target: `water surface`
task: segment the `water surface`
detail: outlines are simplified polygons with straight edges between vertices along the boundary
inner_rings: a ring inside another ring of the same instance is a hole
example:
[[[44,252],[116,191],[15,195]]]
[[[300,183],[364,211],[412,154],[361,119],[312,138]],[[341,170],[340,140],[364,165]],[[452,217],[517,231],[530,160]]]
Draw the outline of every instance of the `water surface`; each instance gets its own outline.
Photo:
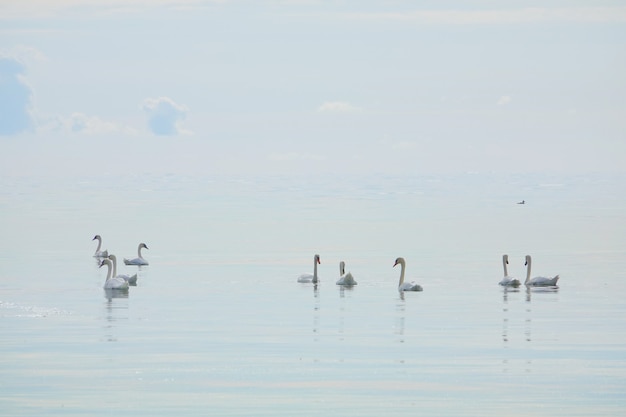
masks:
[[[0,184],[0,407],[5,415],[302,415],[536,415],[620,415],[626,413],[626,298],[626,210],[625,179],[618,176],[499,176],[472,174],[444,177],[261,178],[156,176],[84,178],[78,181],[4,178]],[[139,283],[125,294],[108,294],[101,288],[106,273],[92,256],[94,234],[101,234],[106,248],[120,258],[135,257],[138,242],[147,242],[148,267],[119,266],[120,272],[139,272]],[[533,254],[534,275],[562,275],[557,291],[505,291],[497,285],[502,275],[501,254],[510,254],[509,273],[524,279],[524,255]],[[400,271],[391,267],[398,255],[407,259],[407,276],[423,285],[425,292],[400,294],[395,289]],[[312,271],[314,253],[321,254],[320,285],[295,283],[298,274]],[[360,284],[347,290],[334,286],[342,259]]]

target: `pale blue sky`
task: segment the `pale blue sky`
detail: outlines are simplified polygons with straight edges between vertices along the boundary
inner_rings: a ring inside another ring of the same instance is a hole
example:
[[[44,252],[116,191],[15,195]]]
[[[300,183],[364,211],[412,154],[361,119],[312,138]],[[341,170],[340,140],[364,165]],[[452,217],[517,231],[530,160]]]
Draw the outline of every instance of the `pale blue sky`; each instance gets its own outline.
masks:
[[[0,175],[81,175],[101,172],[213,174],[250,173],[335,173],[556,172],[626,171],[626,1],[390,1],[102,0],[88,1],[0,0]]]

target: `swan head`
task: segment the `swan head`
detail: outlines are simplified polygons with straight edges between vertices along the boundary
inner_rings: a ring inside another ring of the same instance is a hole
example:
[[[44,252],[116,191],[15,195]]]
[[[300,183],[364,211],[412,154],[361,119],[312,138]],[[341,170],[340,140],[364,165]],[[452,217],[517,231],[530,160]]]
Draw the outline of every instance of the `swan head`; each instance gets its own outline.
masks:
[[[109,259],[115,262],[116,260],[116,256],[113,254],[109,254],[108,256],[108,260]]]
[[[346,262],[342,261],[340,263],[340,275],[344,275],[345,273],[345,263]]]
[[[527,266],[531,261],[531,257],[530,255],[526,255],[525,258],[525,264],[523,265]]]
[[[108,259],[108,258],[104,258],[106,259],[103,259],[99,266],[99,268],[100,268],[105,265],[111,266],[112,264],[111,265],[111,260]]]
[[[399,264],[401,265],[405,265],[405,261],[404,258],[400,257],[398,257],[395,261],[394,265],[392,266],[394,267]]]
[[[320,260],[320,256],[319,254],[315,254],[314,259],[315,263],[320,264],[321,264]]]
[[[101,236],[99,235],[95,235],[93,239],[92,238],[92,242],[94,240],[101,240]]]
[[[504,254],[503,257],[503,261],[508,265],[509,263],[508,258],[508,254]]]
[[[149,249],[145,243],[140,243],[139,247],[142,248]]]

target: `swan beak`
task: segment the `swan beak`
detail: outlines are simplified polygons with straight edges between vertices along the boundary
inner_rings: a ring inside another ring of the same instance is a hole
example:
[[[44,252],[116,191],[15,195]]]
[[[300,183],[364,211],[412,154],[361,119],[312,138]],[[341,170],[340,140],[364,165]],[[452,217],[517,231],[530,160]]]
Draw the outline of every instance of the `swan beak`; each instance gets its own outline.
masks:
[[[394,267],[399,263],[396,261],[393,266]]]

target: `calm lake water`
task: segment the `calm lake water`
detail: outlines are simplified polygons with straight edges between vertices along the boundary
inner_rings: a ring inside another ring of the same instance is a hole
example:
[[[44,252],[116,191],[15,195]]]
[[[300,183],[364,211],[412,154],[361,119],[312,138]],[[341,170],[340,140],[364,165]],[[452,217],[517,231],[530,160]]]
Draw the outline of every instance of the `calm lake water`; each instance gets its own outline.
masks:
[[[613,416],[626,414],[626,182],[625,176],[505,176],[468,174],[459,176],[389,177],[260,178],[155,176],[85,178],[81,180],[0,179],[0,411],[5,416],[91,415],[348,416],[416,415],[435,416]],[[120,272],[139,273],[138,285],[124,294],[107,294],[102,288],[106,272],[93,257],[95,233],[103,236],[103,246],[120,258],[135,257],[138,242],[146,242],[148,267],[117,266]],[[502,276],[501,255],[510,254],[509,274],[525,278],[524,255],[533,255],[533,275],[561,275],[557,291],[506,291],[497,285]],[[400,271],[392,265],[399,255],[407,260],[407,277],[423,285],[424,292],[399,294],[396,289]],[[296,283],[298,274],[312,272],[314,253],[321,255],[320,285]],[[335,286],[341,259],[359,283],[346,290]]]

